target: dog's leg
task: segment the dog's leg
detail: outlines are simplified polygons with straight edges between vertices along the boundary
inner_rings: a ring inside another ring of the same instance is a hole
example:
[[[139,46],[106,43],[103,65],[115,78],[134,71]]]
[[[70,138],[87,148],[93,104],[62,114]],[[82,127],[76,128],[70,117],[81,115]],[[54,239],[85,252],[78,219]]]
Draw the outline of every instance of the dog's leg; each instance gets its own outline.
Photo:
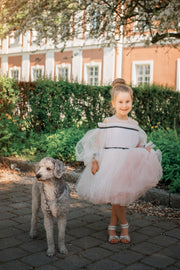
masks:
[[[53,230],[53,217],[49,215],[48,217],[45,213],[44,215],[44,226],[46,231],[47,245],[48,247],[47,251],[47,255],[50,257],[54,255],[55,253],[54,235]]]
[[[60,253],[67,254],[68,252],[65,245],[65,237],[66,221],[66,216],[62,216],[64,217],[59,217],[58,220],[58,244]]]
[[[32,192],[32,214],[31,223],[30,236],[31,238],[35,238],[37,235],[37,224],[38,214],[41,202],[41,197],[39,187],[37,183],[35,182],[33,183]]]

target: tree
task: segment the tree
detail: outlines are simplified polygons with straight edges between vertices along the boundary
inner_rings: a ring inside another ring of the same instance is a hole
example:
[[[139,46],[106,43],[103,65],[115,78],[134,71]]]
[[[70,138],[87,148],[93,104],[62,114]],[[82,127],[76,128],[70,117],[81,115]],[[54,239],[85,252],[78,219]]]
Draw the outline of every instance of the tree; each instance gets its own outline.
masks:
[[[180,11],[180,0],[124,0],[120,1],[110,0],[29,0],[0,0],[1,7],[0,10],[0,37],[3,38],[15,30],[17,35],[22,34],[29,30],[33,30],[37,31],[37,43],[40,43],[42,39],[50,39],[56,44],[60,43],[64,44],[68,41],[78,37],[84,38],[84,33],[86,33],[85,38],[89,38],[104,39],[105,42],[111,44],[118,41],[123,34],[132,44],[132,37],[140,37],[147,44],[163,44],[167,43],[174,44],[178,44],[180,37],[180,21],[179,17]]]

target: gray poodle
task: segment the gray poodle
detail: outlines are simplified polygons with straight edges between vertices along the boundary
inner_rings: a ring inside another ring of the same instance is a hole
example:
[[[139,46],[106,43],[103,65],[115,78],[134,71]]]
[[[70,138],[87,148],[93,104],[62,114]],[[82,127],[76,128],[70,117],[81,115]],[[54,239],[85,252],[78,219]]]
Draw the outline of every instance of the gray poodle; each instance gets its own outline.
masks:
[[[48,256],[53,256],[55,253],[55,248],[53,232],[53,217],[57,217],[58,229],[58,243],[59,249],[61,253],[67,254],[67,250],[65,246],[65,238],[66,220],[66,216],[69,210],[70,198],[70,192],[69,188],[67,184],[63,179],[62,175],[64,174],[65,168],[63,162],[47,157],[41,160],[38,165],[36,172],[36,181],[34,181],[32,189],[32,214],[30,234],[30,238],[35,238],[37,234],[37,222],[38,212],[41,204],[42,211],[44,215],[44,226],[46,231],[47,243],[48,248],[47,253]]]

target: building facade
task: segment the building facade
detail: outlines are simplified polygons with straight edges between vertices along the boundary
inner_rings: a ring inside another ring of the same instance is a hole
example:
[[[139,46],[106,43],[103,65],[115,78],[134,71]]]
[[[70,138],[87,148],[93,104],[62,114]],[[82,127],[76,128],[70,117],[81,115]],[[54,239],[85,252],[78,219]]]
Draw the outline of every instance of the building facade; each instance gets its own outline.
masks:
[[[123,77],[128,84],[136,85],[145,83],[165,85],[172,87],[176,90],[180,92],[180,50],[167,46],[162,47],[153,45],[145,48],[141,42],[136,42],[133,48],[129,48],[127,41],[119,41],[115,46],[109,47],[102,41],[83,39],[84,38],[69,41],[64,51],[62,51],[61,45],[56,47],[49,41],[44,41],[39,47],[34,41],[35,35],[30,31],[16,39],[13,35],[1,41],[0,42],[0,75],[6,75],[19,81],[34,81],[41,77],[46,77],[55,80],[64,79],[69,81],[95,85],[104,85],[111,84],[114,79],[118,77]]]

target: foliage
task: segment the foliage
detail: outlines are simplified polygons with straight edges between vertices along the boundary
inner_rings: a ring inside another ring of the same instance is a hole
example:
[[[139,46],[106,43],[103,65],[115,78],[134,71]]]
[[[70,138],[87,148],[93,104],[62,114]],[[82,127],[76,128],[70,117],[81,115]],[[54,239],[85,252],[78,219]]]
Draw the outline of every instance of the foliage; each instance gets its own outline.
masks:
[[[12,117],[8,114],[2,114],[0,120],[0,155],[7,156],[16,155],[23,152],[25,150],[26,132],[22,130],[21,125],[22,127],[22,121],[16,116],[17,117]]]
[[[69,0],[43,0],[39,1],[35,0],[1,0],[0,19],[0,37],[4,37],[13,31],[17,29],[17,35],[33,29],[38,33],[37,43],[40,44],[42,40],[47,38],[54,41],[55,44],[65,45],[67,41],[72,41],[73,38],[82,38],[84,32],[88,38],[100,38],[111,44],[120,40],[122,32],[127,36],[136,36],[138,31],[140,35],[144,39],[145,43],[169,42],[171,43],[175,40],[179,39],[180,35],[179,28],[179,20],[180,4],[178,0],[144,0],[130,0],[115,1],[99,0],[95,1],[91,0],[86,1],[82,0],[75,1]]]
[[[16,81],[11,79],[7,77],[0,77],[0,116],[1,114],[1,113],[5,112],[11,115],[13,111],[16,107],[18,101],[20,97],[20,90],[18,86]]]
[[[141,126],[147,131],[151,131],[151,127],[156,126],[159,121],[162,127],[168,127],[172,129],[180,126],[180,93],[172,90],[168,88],[163,86],[149,85],[144,86],[140,86],[133,89],[134,95],[133,106],[133,110],[132,115],[135,114],[134,118],[138,121],[140,126]]]
[[[29,99],[29,103],[32,110],[29,113],[29,123],[31,123],[31,128],[37,132],[43,131],[48,132],[53,132],[59,128],[68,128],[74,126],[81,126],[90,128],[94,126],[105,117],[109,108],[110,111],[109,94],[109,87],[94,87],[86,85],[82,85],[77,83],[72,84],[67,82],[61,81],[56,82],[48,80],[44,81],[39,81],[34,85],[34,89],[28,89],[27,94]]]
[[[154,129],[154,131],[149,134],[149,139],[153,141],[153,142],[162,152],[162,159],[163,175],[162,182],[166,183],[171,191],[174,192],[180,192],[180,172],[179,168],[180,160],[180,137],[178,137],[175,130],[173,130],[167,129],[167,130],[160,128],[156,128],[158,129]]]

